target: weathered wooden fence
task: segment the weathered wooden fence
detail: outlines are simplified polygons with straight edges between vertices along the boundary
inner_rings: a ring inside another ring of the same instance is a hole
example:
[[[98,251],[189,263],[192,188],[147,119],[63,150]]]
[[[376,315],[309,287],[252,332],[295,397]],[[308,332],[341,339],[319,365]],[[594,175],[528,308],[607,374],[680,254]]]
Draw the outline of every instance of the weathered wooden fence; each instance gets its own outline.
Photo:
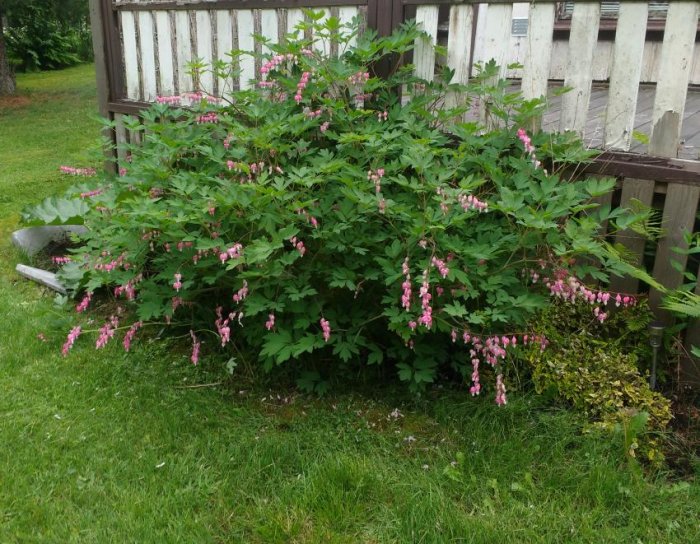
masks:
[[[417,74],[430,80],[441,61],[455,70],[455,81],[466,83],[473,74],[475,62],[496,59],[503,77],[516,77],[525,98],[546,97],[553,78],[559,77],[573,90],[564,94],[556,112],[558,130],[586,131],[593,82],[603,74],[608,83],[602,141],[605,152],[588,170],[589,175],[611,175],[619,178],[619,190],[602,204],[626,206],[634,199],[662,210],[664,234],[659,240],[652,268],[655,278],[667,287],[677,287],[682,283],[686,257],[671,250],[685,245],[683,233],[694,230],[700,192],[700,162],[677,159],[685,123],[700,123],[697,111],[687,116],[685,110],[690,83],[700,83],[700,52],[697,42],[700,1],[669,1],[664,19],[650,22],[648,2],[622,1],[615,21],[601,20],[601,2],[575,2],[564,29],[557,17],[557,3],[546,1],[526,4],[501,1],[479,4],[470,0],[146,0],[91,0],[101,114],[118,121],[116,138],[123,142],[130,137],[120,122],[121,115],[135,113],[158,96],[195,90],[185,65],[194,58],[216,59],[233,49],[261,50],[252,35],[258,33],[277,43],[305,17],[302,7],[321,9],[327,14],[347,21],[359,15],[367,26],[385,35],[403,21],[415,18],[427,34],[417,42],[413,58]],[[653,105],[650,109],[648,154],[630,154],[641,82],[655,82]],[[204,77],[200,84],[215,95],[231,88],[247,88],[258,72],[253,57],[242,62],[240,78],[233,82]],[[645,249],[645,241],[628,231],[616,235],[641,264]],[[640,286],[633,278],[615,279],[613,289],[636,294]],[[527,32],[515,36],[514,10],[527,13]],[[432,46],[440,42],[447,44],[447,58],[437,60]],[[652,290],[649,302],[662,318],[667,317],[659,310],[660,294]],[[700,344],[700,327],[692,327],[687,338]],[[507,68],[513,60],[522,62],[522,67]],[[653,34],[664,36],[659,42],[649,38]]]

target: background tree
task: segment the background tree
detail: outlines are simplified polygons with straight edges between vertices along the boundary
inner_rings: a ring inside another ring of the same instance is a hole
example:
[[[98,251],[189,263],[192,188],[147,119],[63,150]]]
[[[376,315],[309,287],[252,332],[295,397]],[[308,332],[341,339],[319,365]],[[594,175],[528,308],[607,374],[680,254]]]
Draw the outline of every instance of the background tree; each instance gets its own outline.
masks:
[[[6,42],[4,38],[4,26],[5,18],[6,0],[0,0],[0,95],[14,94],[16,89],[14,74],[9,64]]]
[[[5,32],[0,34],[0,93],[8,94],[14,91],[14,79],[12,70],[33,70],[61,68],[91,59],[92,53],[89,25],[89,15],[88,0],[0,0],[0,17],[4,23],[0,27]]]

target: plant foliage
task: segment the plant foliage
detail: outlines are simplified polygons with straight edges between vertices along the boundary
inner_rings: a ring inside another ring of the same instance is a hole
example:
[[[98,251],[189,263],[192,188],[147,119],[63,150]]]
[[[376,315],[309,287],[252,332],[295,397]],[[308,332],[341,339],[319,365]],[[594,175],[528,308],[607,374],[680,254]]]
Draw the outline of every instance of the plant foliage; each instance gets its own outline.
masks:
[[[663,458],[660,446],[660,433],[664,431],[671,418],[671,402],[659,393],[651,390],[644,372],[645,365],[651,358],[647,328],[652,316],[646,304],[616,310],[604,325],[591,318],[587,302],[575,304],[556,304],[541,315],[532,326],[541,334],[545,334],[551,343],[546,351],[531,350],[527,358],[531,366],[533,381],[538,392],[552,391],[586,413],[591,418],[594,427],[622,432],[626,455],[637,458],[637,450],[641,451],[641,459],[658,464]]]
[[[372,366],[392,367],[415,390],[434,380],[441,369],[478,377],[479,359],[500,376],[503,357],[498,346],[527,343],[528,319],[551,303],[549,288],[533,280],[533,273],[592,277],[597,282],[625,266],[599,233],[601,221],[629,223],[627,211],[596,207],[591,198],[613,190],[614,180],[567,178],[564,168],[590,158],[576,137],[539,134],[530,137],[522,130],[543,107],[542,101],[526,101],[497,80],[497,67],[491,62],[467,88],[450,83],[453,74],[445,69],[431,82],[414,77],[411,65],[398,64],[386,80],[371,75],[372,66],[385,57],[401,60],[422,34],[412,22],[384,39],[367,32],[358,36],[357,24],[342,26],[335,17],[319,23],[319,14],[310,13],[312,21],[299,27],[312,29],[316,40],[289,39],[282,45],[265,44],[260,79],[252,89],[233,92],[223,101],[209,97],[206,89],[178,97],[163,97],[127,127],[141,136],[142,145],[125,147],[131,159],[119,176],[105,176],[91,192],[77,187],[68,196],[90,202],[84,246],[63,270],[63,278],[76,290],[112,289],[132,305],[140,322],[166,322],[192,337],[194,363],[204,340],[210,353],[219,349],[255,358],[266,370],[284,364],[300,370],[304,387],[321,391],[328,376]],[[214,79],[228,75],[252,54],[234,50],[229,61],[214,63]],[[476,100],[489,98],[485,125],[470,114]],[[320,41],[338,40],[338,57],[324,56]],[[467,98],[454,107],[447,106],[457,91]],[[206,67],[193,64],[196,82]],[[114,334],[119,325],[113,320],[104,326]],[[395,91],[405,88],[404,100]]]
[[[73,65],[92,59],[92,48],[87,0],[0,0],[0,15],[6,14],[8,25],[5,29],[9,60],[16,69],[24,71],[55,69]]]

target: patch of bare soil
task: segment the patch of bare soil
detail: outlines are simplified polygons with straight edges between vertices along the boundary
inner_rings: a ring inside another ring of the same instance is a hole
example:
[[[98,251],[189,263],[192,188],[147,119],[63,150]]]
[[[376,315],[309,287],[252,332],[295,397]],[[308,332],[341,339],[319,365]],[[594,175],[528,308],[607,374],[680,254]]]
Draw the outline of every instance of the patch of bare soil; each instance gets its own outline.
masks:
[[[696,399],[690,398],[674,398],[672,408],[674,417],[671,422],[670,428],[671,434],[670,449],[666,452],[668,467],[679,477],[685,479],[692,479],[700,476],[700,410]]]
[[[27,106],[32,102],[29,97],[22,95],[14,95],[12,96],[0,96],[0,110],[7,109],[15,109]]]
[[[78,245],[71,242],[64,242],[60,243],[52,242],[48,244],[48,245],[32,258],[32,266],[53,272],[57,272],[60,267],[60,263],[56,261],[56,258],[60,259],[69,255],[69,250],[78,247]]]

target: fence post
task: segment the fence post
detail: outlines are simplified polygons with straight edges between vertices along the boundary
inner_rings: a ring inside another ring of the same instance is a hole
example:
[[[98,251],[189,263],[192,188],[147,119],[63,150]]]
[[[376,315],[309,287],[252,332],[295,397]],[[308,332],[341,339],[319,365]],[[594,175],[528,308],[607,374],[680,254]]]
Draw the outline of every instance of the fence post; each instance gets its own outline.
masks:
[[[110,60],[107,51],[105,36],[105,24],[108,23],[103,12],[104,4],[103,0],[89,0],[89,7],[95,64],[98,108],[100,115],[106,119],[110,119],[110,113],[108,104],[111,97],[110,88],[111,88],[107,64]],[[105,160],[104,169],[112,174],[116,171],[113,152],[110,148],[104,147]],[[114,135],[112,129],[106,128],[102,132],[107,139],[114,142]]]

